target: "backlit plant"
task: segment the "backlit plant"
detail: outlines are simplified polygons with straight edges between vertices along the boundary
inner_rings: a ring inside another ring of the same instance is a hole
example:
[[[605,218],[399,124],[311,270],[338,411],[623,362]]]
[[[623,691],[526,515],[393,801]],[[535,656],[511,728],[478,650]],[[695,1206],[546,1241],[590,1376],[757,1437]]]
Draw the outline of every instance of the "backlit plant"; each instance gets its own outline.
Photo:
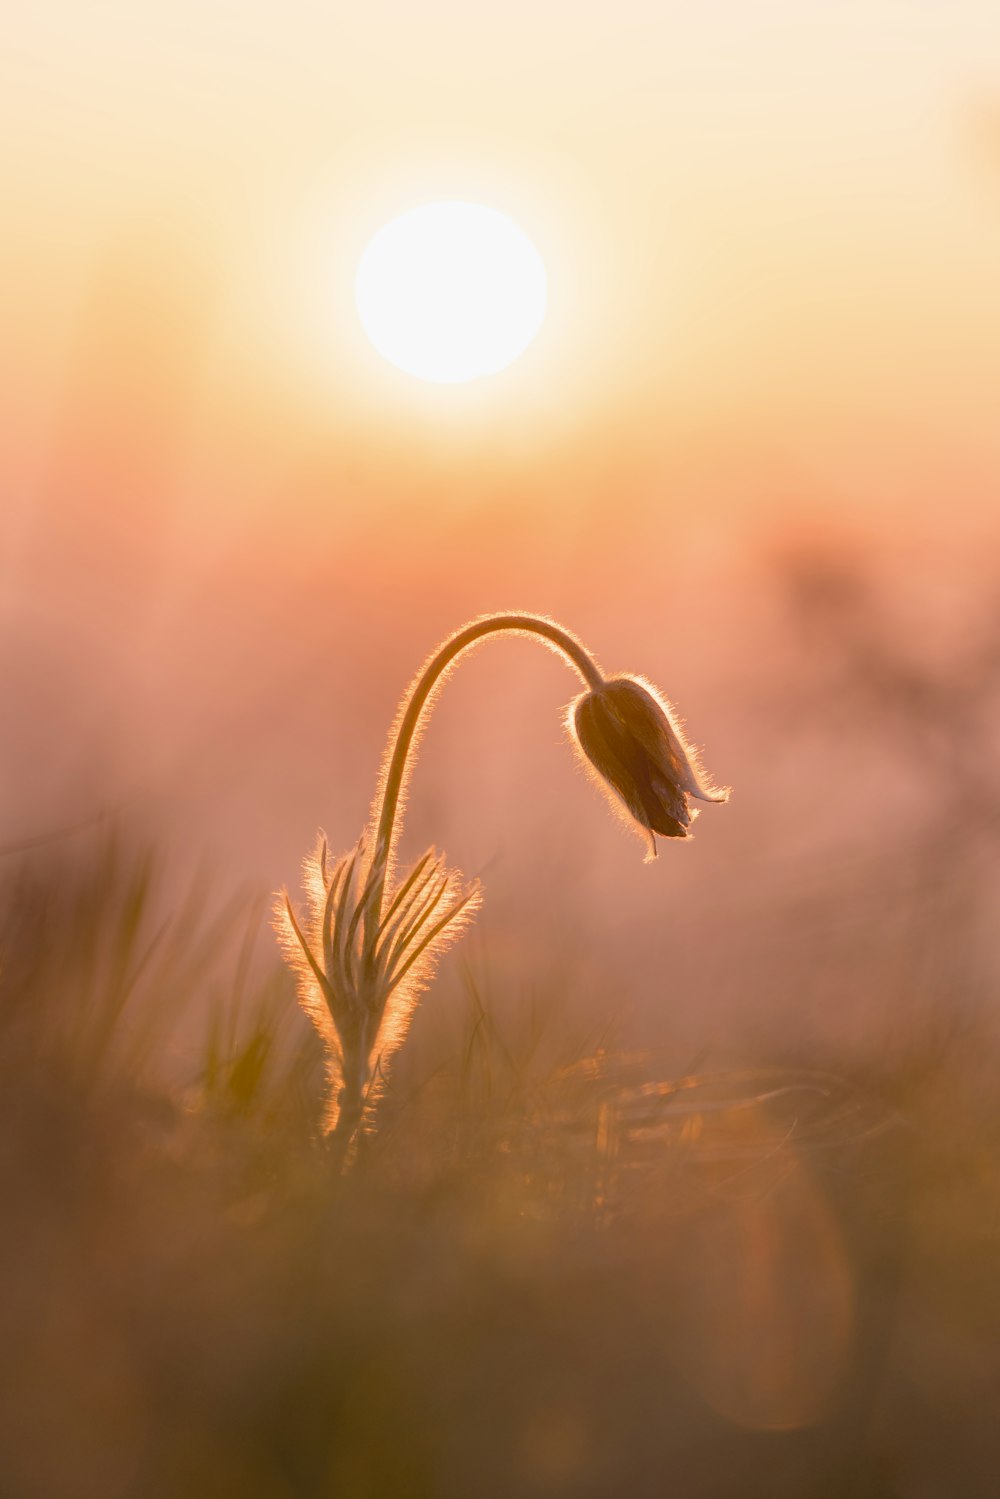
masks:
[[[354,848],[333,858],[324,835],[304,865],[307,914],[298,918],[286,892],[278,896],[274,921],[284,954],[297,973],[300,1002],[322,1038],[331,1088],[325,1124],[342,1156],[370,1124],[386,1065],[404,1039],[418,995],[427,986],[441,953],[459,936],[481,903],[480,887],[449,868],[436,850],[427,851],[404,875],[396,875],[395,858],[408,779],[423,726],[436,693],[461,656],[489,635],[508,631],[542,640],[581,676],[586,689],[569,707],[566,727],[585,765],[629,822],[649,840],[649,858],[656,854],[655,837],[685,838],[695,814],[690,800],[723,801],[728,794],[708,784],[669,704],[648,683],[631,676],[606,677],[576,637],[544,616],[513,613],[484,616],[463,627],[432,654],[407,692],[392,730],[369,825]]]

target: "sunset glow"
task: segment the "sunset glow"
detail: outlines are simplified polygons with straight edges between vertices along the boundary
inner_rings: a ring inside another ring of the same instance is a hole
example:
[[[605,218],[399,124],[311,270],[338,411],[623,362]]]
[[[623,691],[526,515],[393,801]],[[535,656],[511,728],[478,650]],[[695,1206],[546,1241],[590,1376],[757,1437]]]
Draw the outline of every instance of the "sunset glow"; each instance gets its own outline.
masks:
[[[491,207],[464,201],[426,204],[389,221],[369,242],[357,270],[356,297],[361,321],[374,347],[393,365],[421,379],[442,384],[466,382],[502,370],[521,354],[536,336],[546,311],[547,281],[543,260],[528,238],[508,216]]]

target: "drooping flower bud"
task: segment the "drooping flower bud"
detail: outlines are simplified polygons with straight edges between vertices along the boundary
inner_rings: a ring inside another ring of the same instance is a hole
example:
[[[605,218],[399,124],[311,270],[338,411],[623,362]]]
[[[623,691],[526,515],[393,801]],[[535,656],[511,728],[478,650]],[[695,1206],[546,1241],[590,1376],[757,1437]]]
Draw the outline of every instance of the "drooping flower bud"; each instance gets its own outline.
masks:
[[[729,792],[712,787],[701,775],[694,752],[687,745],[671,710],[650,685],[632,677],[617,677],[585,693],[572,704],[569,724],[573,737],[603,788],[616,794],[638,825],[651,836],[651,857],[656,853],[655,836],[685,838],[696,811],[690,807],[689,798],[713,802],[726,801]]]

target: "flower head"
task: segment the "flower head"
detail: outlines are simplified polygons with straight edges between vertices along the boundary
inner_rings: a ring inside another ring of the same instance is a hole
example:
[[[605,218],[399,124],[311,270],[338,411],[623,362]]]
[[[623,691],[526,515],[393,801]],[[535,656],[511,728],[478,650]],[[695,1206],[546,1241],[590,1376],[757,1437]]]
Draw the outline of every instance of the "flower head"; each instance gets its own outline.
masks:
[[[572,735],[603,788],[614,793],[651,840],[651,857],[656,854],[655,835],[684,839],[696,813],[690,806],[690,798],[713,802],[726,801],[729,792],[712,787],[701,774],[694,751],[686,744],[680,727],[671,710],[652,687],[633,677],[616,677],[584,693],[572,706],[569,722]]]

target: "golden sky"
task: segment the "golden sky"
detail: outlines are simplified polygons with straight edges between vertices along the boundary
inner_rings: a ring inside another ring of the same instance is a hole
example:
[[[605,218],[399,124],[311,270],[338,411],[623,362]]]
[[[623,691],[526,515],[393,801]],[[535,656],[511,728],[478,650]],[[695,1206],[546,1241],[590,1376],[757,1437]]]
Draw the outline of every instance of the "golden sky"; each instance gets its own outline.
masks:
[[[188,379],[216,459],[245,452],[248,427],[281,451],[293,429],[313,429],[384,470],[386,430],[408,473],[431,455],[447,464],[491,451],[546,462],[655,454],[662,443],[737,433],[793,446],[803,425],[820,452],[881,433],[883,454],[913,441],[983,463],[996,456],[993,394],[1000,380],[1000,164],[980,137],[1000,92],[1000,26],[992,3],[831,3],[595,4],[392,4],[32,3],[8,16],[2,86],[4,393],[23,433],[44,422],[97,279],[131,259],[134,281],[147,280],[145,318],[187,335]],[[532,352],[503,376],[465,391],[435,392],[385,368],[358,328],[352,300],[353,266],[368,234],[400,208],[439,196],[478,198],[509,210],[540,246],[550,269],[550,318]]]

